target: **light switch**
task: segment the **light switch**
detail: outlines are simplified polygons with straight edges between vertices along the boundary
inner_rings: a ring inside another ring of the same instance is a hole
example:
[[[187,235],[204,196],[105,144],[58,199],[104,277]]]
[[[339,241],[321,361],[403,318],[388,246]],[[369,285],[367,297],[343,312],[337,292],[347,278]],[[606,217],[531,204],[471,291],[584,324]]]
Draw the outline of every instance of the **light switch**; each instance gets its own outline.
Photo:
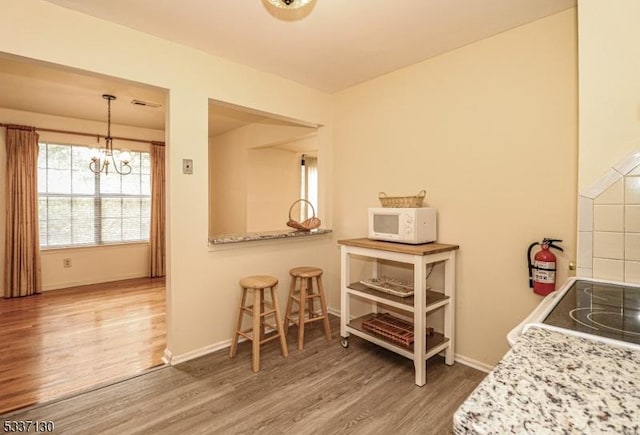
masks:
[[[193,174],[193,160],[191,159],[183,159],[183,174]]]

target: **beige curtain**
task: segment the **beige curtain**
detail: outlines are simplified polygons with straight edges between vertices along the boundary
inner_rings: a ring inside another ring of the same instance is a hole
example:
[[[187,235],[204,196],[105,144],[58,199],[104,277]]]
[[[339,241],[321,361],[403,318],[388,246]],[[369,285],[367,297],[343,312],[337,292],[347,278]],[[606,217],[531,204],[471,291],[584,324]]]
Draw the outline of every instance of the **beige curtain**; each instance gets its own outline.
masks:
[[[7,161],[6,176],[6,223],[4,296],[8,298],[26,296],[42,292],[41,273],[38,210],[37,167],[38,153],[38,135],[33,128],[16,126],[7,126],[6,139],[6,157]]]
[[[150,262],[150,266],[149,277],[156,277],[165,276],[165,220],[166,222],[165,213],[166,204],[165,195],[165,151],[164,144],[157,144],[153,143],[151,147],[151,168],[152,174],[151,201]]]

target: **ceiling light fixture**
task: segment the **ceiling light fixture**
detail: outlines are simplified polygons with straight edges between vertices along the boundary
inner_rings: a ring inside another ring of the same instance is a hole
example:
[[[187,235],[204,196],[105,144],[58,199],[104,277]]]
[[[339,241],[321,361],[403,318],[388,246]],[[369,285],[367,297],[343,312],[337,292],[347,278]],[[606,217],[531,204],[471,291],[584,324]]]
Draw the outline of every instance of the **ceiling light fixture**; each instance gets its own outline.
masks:
[[[313,0],[268,0],[269,3],[276,7],[283,9],[298,9],[303,7],[310,3]]]
[[[88,166],[95,174],[103,172],[108,175],[110,158],[116,172],[121,175],[126,175],[130,174],[132,169],[129,163],[131,159],[131,154],[128,150],[124,149],[118,152],[117,159],[113,151],[113,139],[111,136],[111,101],[116,99],[114,95],[105,94],[101,96],[107,100],[108,106],[107,133],[105,137],[105,148],[99,149],[96,148],[92,149],[91,161]]]

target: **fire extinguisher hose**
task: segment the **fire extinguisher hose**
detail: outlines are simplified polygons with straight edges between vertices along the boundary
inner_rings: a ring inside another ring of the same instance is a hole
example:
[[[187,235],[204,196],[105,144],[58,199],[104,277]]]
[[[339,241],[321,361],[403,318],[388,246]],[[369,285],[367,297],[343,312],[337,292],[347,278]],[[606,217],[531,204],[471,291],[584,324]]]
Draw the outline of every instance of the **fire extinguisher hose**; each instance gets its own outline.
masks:
[[[540,244],[537,242],[533,242],[529,247],[527,253],[528,272],[529,274],[529,287],[533,289],[533,266],[531,260],[531,254],[532,250],[535,246]]]

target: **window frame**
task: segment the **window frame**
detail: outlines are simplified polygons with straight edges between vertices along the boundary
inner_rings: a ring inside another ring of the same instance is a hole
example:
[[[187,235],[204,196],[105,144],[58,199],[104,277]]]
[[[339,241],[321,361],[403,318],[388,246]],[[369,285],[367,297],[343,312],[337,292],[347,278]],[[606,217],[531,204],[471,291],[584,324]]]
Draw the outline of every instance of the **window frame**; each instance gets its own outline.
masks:
[[[90,146],[84,145],[40,140],[39,145],[39,153],[44,149],[48,150],[48,145],[69,147],[71,154],[68,167],[62,169],[70,173],[70,193],[49,192],[48,179],[44,182],[47,191],[41,192],[40,188],[42,184],[38,181],[38,218],[39,228],[42,228],[43,221],[40,215],[40,200],[45,197],[47,201],[47,214],[44,224],[47,228],[46,244],[39,244],[42,251],[65,249],[87,248],[117,245],[150,244],[150,230],[144,238],[128,240],[123,240],[124,219],[131,219],[123,213],[125,209],[124,199],[136,199],[140,200],[139,216],[141,232],[145,229],[150,228],[151,200],[151,154],[149,150],[133,150],[129,152],[133,155],[137,153],[140,164],[137,168],[139,172],[132,174],[140,179],[140,194],[123,193],[120,180],[120,193],[107,193],[101,191],[103,173],[93,173],[94,186],[93,193],[73,193],[74,149],[82,148],[85,155],[89,156]],[[69,198],[70,203],[70,244],[58,244],[50,245],[49,229],[50,225],[49,207],[48,198]],[[93,198],[93,242],[86,242],[74,243],[73,220],[73,207],[75,198]],[[103,232],[103,205],[105,199],[120,199],[120,217],[114,219],[119,219],[121,227],[120,234],[120,240],[105,240]],[[48,155],[45,159],[46,167],[40,168],[40,158],[36,168],[39,176],[43,169],[48,178],[50,169],[57,169],[50,167]],[[148,194],[142,193],[142,185],[144,176],[148,177]],[[149,166],[148,173],[143,172],[143,158],[149,159]],[[132,175],[120,175],[111,167],[108,176],[128,177]],[[89,161],[87,156],[86,170],[92,172],[89,168]],[[144,202],[147,198],[148,210],[144,210]],[[114,154],[121,150],[114,149]],[[42,235],[40,235],[40,243],[42,242]]]

